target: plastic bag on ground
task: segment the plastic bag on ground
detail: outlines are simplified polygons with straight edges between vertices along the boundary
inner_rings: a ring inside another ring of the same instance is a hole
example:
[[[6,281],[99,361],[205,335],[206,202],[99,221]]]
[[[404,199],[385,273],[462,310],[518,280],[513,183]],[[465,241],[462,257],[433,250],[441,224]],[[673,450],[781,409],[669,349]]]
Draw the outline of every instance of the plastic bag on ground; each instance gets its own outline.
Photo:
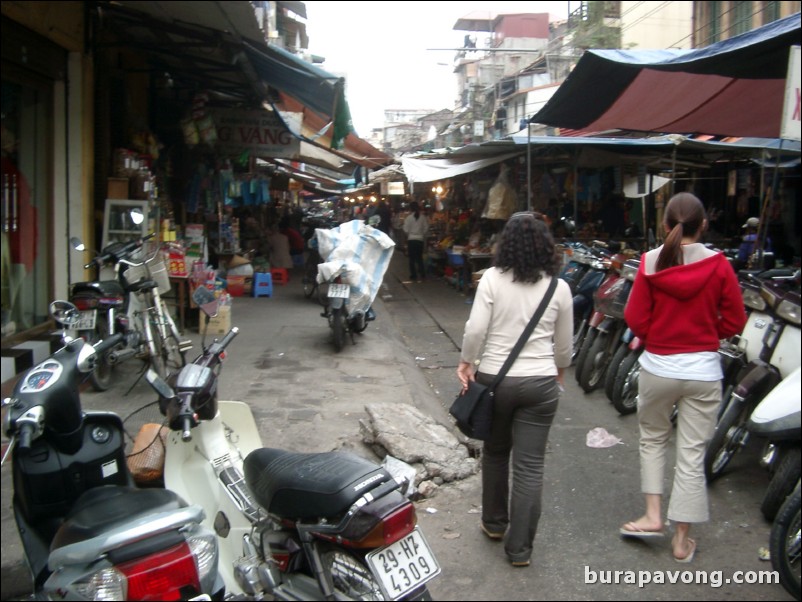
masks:
[[[623,444],[623,441],[619,438],[611,434],[602,427],[597,427],[588,431],[586,438],[586,445],[591,448],[607,448],[619,444]]]

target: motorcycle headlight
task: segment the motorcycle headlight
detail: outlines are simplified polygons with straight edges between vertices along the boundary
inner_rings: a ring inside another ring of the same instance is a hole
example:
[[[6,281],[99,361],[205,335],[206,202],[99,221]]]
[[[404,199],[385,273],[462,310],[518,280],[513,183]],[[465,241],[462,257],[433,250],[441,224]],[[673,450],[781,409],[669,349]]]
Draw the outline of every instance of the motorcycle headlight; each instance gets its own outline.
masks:
[[[624,263],[621,273],[624,278],[630,281],[634,281],[638,271],[639,266],[639,262],[628,261]]]
[[[761,296],[760,291],[750,288],[744,288],[742,291],[742,297],[744,305],[754,310],[763,311],[766,307],[766,300]]]
[[[800,311],[800,306],[787,299],[785,299],[780,302],[775,311],[778,316],[791,323],[799,326],[801,322]]]

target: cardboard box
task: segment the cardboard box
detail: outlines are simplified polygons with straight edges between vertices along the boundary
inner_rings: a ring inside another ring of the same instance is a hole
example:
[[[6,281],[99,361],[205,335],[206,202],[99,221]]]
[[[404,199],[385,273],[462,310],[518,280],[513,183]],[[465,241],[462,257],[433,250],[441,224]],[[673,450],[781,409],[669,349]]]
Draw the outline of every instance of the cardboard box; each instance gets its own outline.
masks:
[[[231,307],[227,305],[219,307],[217,316],[210,318],[206,329],[206,316],[201,312],[199,323],[199,330],[200,334],[217,335],[224,335],[228,333],[231,328]]]
[[[107,199],[131,199],[129,191],[129,182],[128,178],[107,178]]]

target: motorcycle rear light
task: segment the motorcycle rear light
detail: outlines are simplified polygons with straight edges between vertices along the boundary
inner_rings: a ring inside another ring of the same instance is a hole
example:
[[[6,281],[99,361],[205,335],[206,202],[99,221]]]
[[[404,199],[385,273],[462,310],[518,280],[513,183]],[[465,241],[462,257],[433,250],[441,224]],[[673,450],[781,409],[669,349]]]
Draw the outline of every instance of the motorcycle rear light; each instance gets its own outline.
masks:
[[[412,532],[417,522],[414,505],[409,501],[401,507],[379,520],[367,533],[357,540],[352,540],[346,543],[355,548],[373,548],[386,546],[398,540]]]
[[[142,558],[120,564],[115,568],[127,578],[127,600],[180,600],[201,594],[200,581],[195,559],[188,544],[185,542]]]
[[[196,565],[199,580],[203,582],[204,579],[212,574],[217,569],[218,555],[218,549],[216,540],[214,535],[211,534],[207,535],[197,535],[188,537],[187,541]]]
[[[81,298],[76,298],[72,299],[73,304],[77,307],[78,310],[83,311],[94,309],[98,307],[98,303],[99,301],[97,297],[85,297]]]
[[[114,296],[116,297],[104,297],[100,299],[100,302],[105,305],[112,306],[118,306],[122,305],[124,301],[123,297]]]

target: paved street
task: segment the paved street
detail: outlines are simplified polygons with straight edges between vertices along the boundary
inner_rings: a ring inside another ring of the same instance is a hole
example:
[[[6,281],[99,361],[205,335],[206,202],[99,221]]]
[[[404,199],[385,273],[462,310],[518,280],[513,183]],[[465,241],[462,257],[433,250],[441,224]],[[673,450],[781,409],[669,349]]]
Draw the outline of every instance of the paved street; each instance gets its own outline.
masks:
[[[639,484],[636,416],[619,417],[601,390],[587,395],[577,386],[571,372],[550,440],[542,516],[531,567],[514,569],[507,562],[501,545],[485,538],[479,531],[480,485],[478,476],[441,487],[432,498],[418,503],[418,520],[442,567],[442,575],[429,585],[436,600],[621,600],[791,600],[780,585],[725,583],[739,577],[737,571],[770,571],[771,565],[758,559],[758,548],[768,545],[770,525],[763,520],[758,507],[769,476],[757,466],[757,444],[736,457],[728,474],[710,488],[712,521],[693,530],[699,549],[692,565],[681,565],[672,561],[669,538],[651,543],[621,541],[617,527],[642,512]],[[369,453],[360,440],[358,420],[366,418],[365,404],[376,400],[412,404],[438,421],[450,425],[447,408],[458,388],[455,372],[462,329],[471,308],[466,297],[440,280],[406,284],[406,258],[397,251],[375,307],[378,317],[356,341],[335,354],[326,321],[320,315],[320,306],[303,298],[297,274],[284,286],[275,286],[273,298],[234,298],[231,322],[242,330],[229,352],[220,383],[221,398],[247,401],[254,410],[264,445],[300,451],[322,451],[343,448]],[[24,592],[25,571],[10,506],[10,467],[2,468],[2,598],[11,600]],[[146,383],[140,381],[126,398],[122,395],[135,377],[131,364],[112,394],[85,393],[85,408],[113,409],[125,416],[154,397]],[[600,584],[609,571],[646,571],[654,579],[678,570],[693,570],[692,582],[660,585]],[[586,432],[601,425],[624,442],[607,450],[586,447]],[[190,331],[189,336],[199,342],[200,336]]]

